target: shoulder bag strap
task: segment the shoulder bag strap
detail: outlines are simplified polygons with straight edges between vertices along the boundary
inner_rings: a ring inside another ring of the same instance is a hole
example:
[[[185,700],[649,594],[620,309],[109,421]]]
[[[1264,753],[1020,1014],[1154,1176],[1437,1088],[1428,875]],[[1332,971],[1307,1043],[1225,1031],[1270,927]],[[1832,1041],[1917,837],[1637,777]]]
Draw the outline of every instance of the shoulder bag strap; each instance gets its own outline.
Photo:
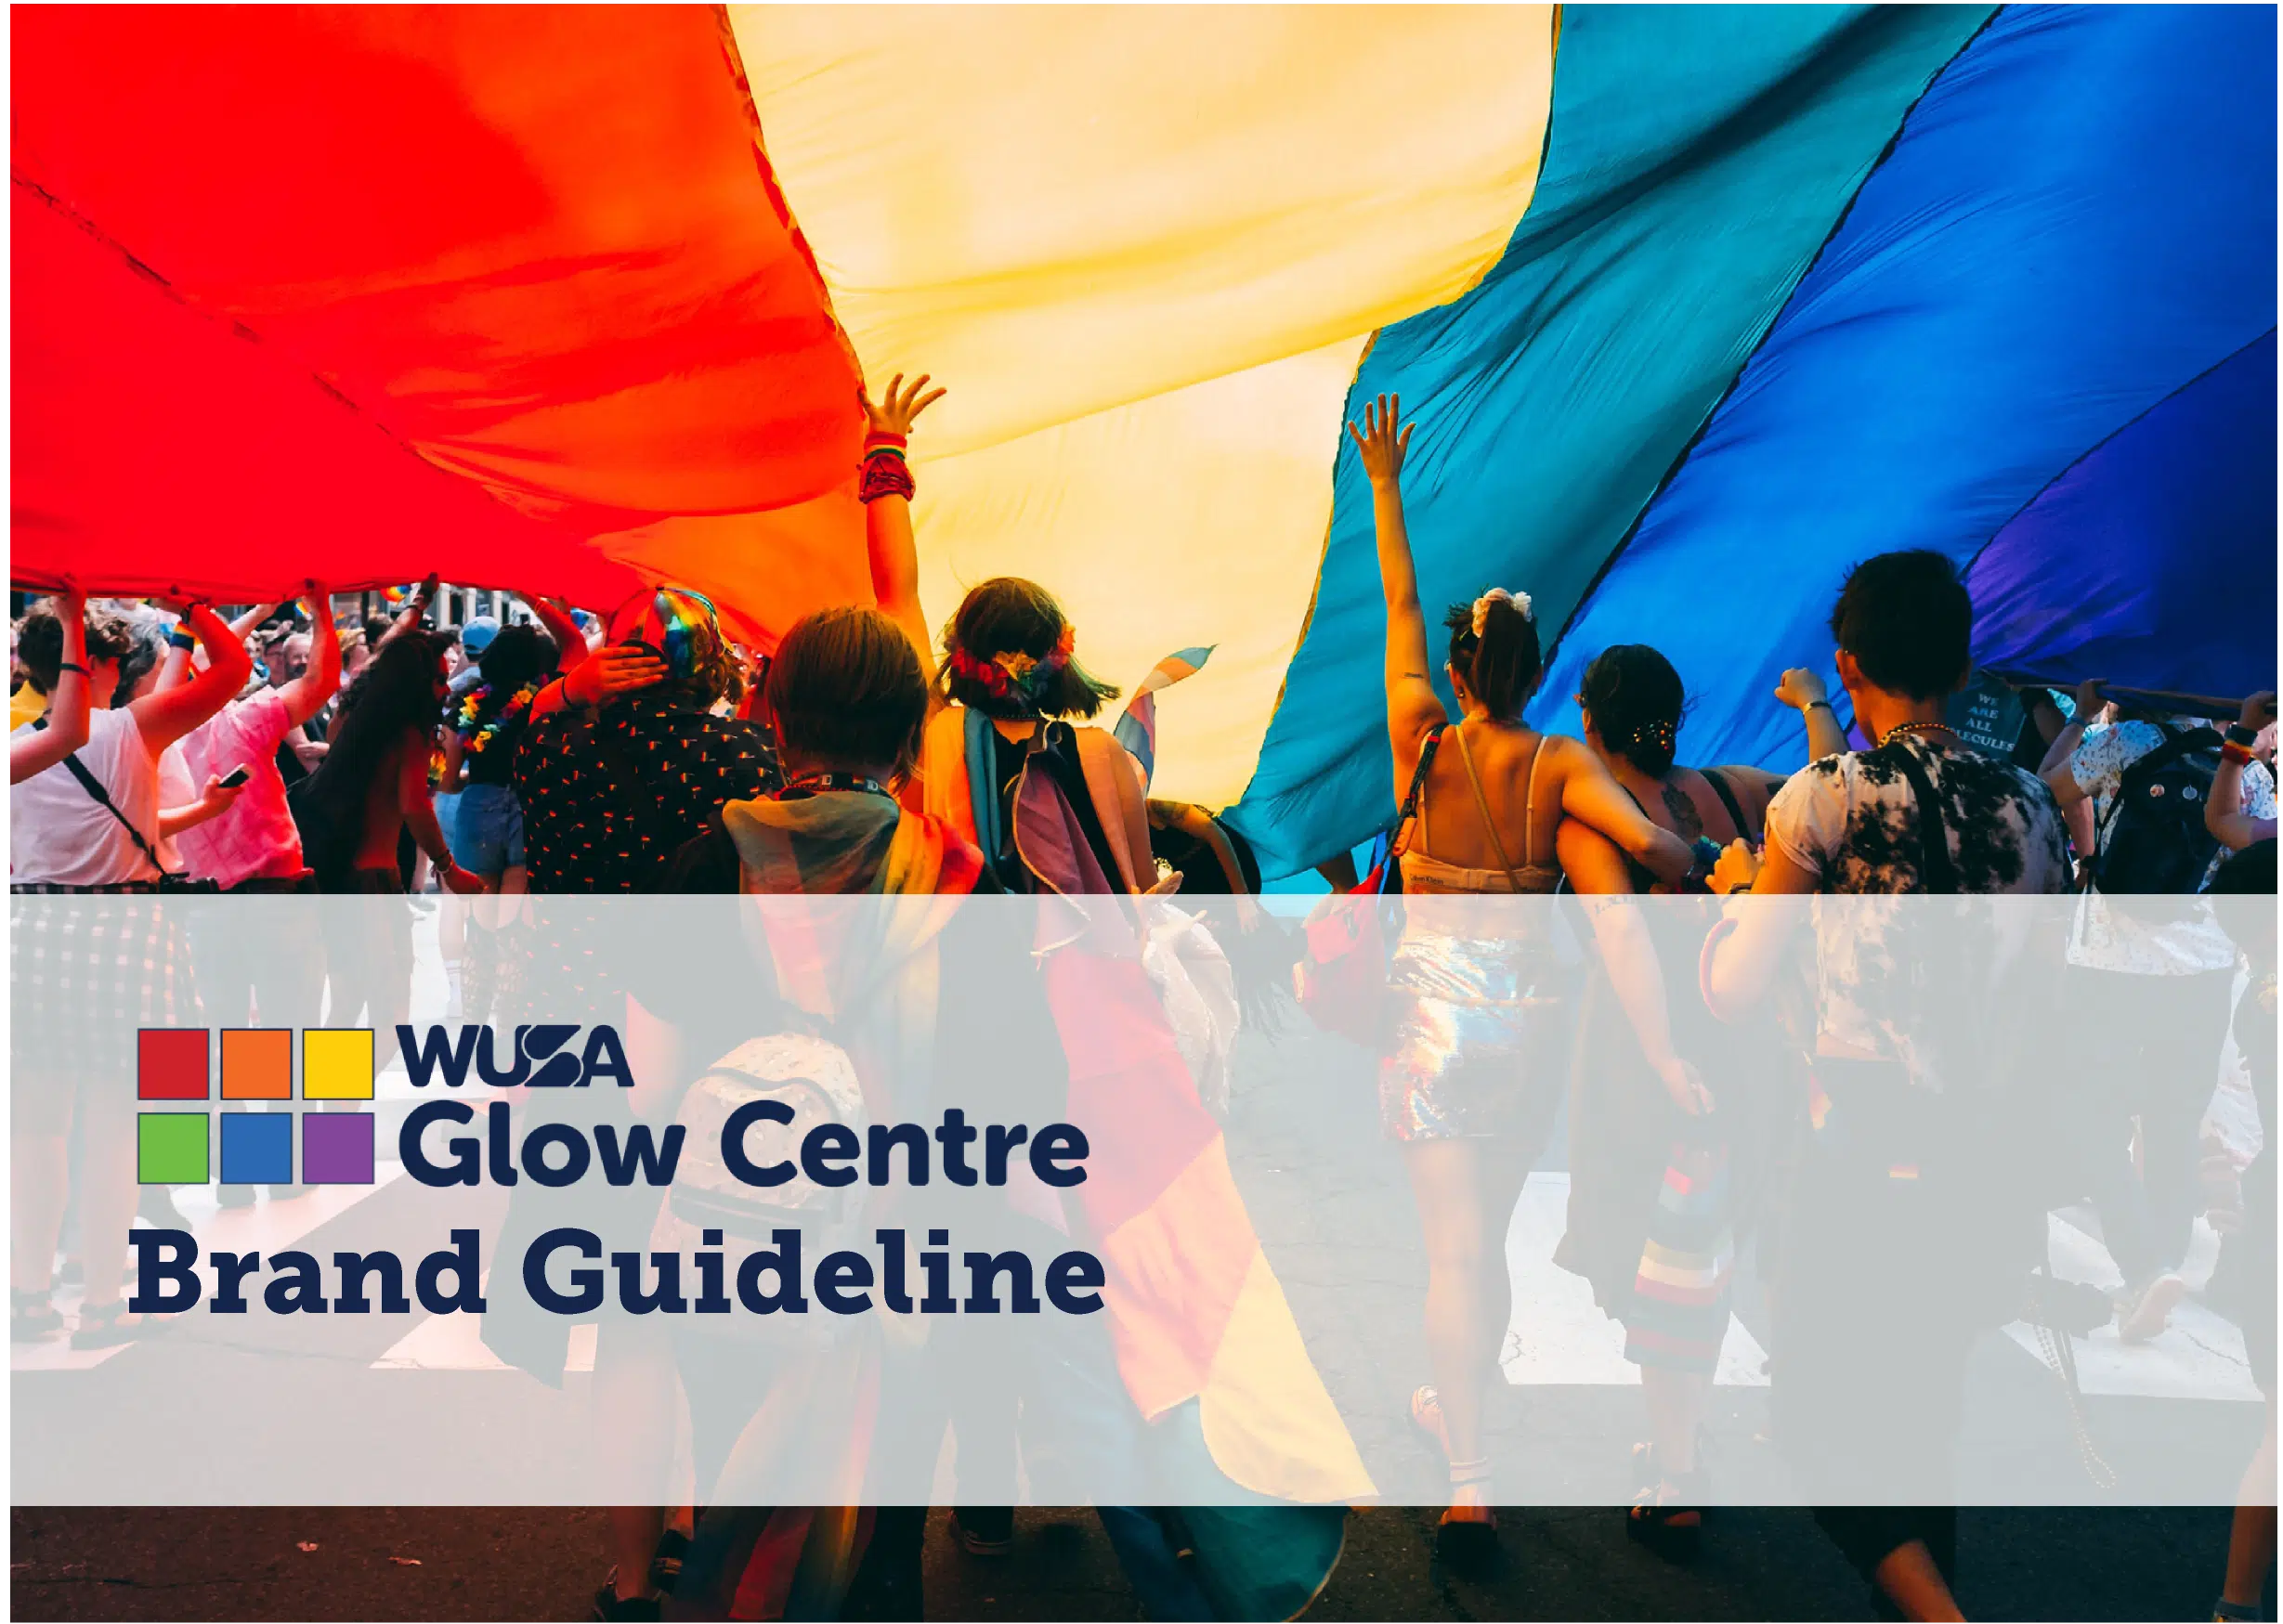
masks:
[[[1404,849],[1404,833],[1419,811],[1428,772],[1449,723],[1439,722],[1429,729],[1422,743],[1416,765],[1401,806],[1389,843],[1389,859],[1398,857]]]
[[[1918,805],[1922,848],[1922,877],[1926,890],[1931,894],[1954,895],[1959,890],[1955,868],[1949,851],[1946,825],[1932,784],[1910,744],[1895,745],[1898,768],[1910,782]]]
[[[1519,874],[1508,858],[1476,769],[1462,726],[1456,731],[1462,760],[1493,851],[1513,888],[1519,893],[1523,889]],[[1536,762],[1534,750],[1531,768],[1533,773]],[[1543,749],[1542,736],[1536,748]],[[1525,839],[1527,843],[1529,831],[1525,827]]]
[[[75,751],[64,758],[62,763],[90,798],[124,827],[135,845],[163,877],[174,877],[158,856],[150,842],[116,806],[101,783],[83,762]],[[49,723],[44,715],[33,723],[35,731],[45,730]]]

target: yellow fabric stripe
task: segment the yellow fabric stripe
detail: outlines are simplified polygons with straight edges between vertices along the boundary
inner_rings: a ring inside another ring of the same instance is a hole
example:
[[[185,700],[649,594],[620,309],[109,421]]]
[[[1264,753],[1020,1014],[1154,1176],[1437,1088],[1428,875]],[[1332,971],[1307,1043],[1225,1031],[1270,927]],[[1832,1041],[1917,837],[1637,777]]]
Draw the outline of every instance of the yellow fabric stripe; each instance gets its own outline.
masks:
[[[1496,258],[1530,199],[1550,98],[1553,24],[1550,6],[731,7],[770,160],[869,378],[925,369],[952,389],[914,440],[925,604],[938,625],[968,584],[995,573],[1029,573],[1058,592],[1078,624],[1080,659],[1130,690],[1168,647],[1220,642],[1212,666],[1161,702],[1158,793],[1220,806],[1243,788],[1305,612],[1327,524],[1340,403],[1372,331],[1465,292]]]

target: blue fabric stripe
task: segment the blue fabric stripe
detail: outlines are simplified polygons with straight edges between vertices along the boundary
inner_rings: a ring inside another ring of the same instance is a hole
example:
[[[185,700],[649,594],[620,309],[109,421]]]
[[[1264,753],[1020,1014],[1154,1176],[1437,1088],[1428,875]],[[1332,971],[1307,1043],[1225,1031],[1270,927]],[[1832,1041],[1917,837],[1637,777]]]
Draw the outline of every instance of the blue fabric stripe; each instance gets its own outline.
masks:
[[[1646,641],[1663,648],[1699,698],[1680,739],[1684,760],[1798,765],[1801,724],[1767,697],[1785,665],[1830,666],[1829,606],[1851,563],[1889,548],[1930,545],[1965,562],[2088,449],[2276,325],[2276,13],[2267,7],[2008,7],[1933,86],[1697,446],[1564,639],[1535,719],[1573,729],[1577,674],[1602,645]],[[2127,665],[2110,617],[2090,617],[2079,634],[2058,626],[2082,609],[2078,564],[2058,552],[2029,599],[2007,604],[2008,641],[2063,671],[2092,656],[2120,683],[2135,670],[2195,687],[2242,685],[2221,654],[2238,645],[2168,611],[2169,663]],[[2137,545],[2140,565],[2216,587],[2220,555],[2169,551],[2221,542],[2184,513],[2178,528],[2104,526],[2082,538],[2115,562]],[[2268,395],[2263,461],[2237,464],[2258,489],[2214,493],[2203,512],[2236,511],[2275,578],[2274,406]],[[2274,674],[2273,589],[2257,596],[2265,682]],[[2136,488],[2159,495],[2153,469]]]
[[[1499,265],[1465,299],[1382,331],[1362,370],[1350,403],[1392,389],[1418,424],[1406,483],[1409,523],[1430,616],[1494,583],[1530,591],[1546,630],[1559,625],[1728,387],[1925,85],[1989,15],[1987,7],[1594,6],[1567,9],[1558,52],[1547,149],[1534,198]],[[1394,814],[1379,656],[1384,630],[1368,490],[1351,448],[1341,446],[1336,469],[1335,511],[1313,609],[1250,787],[1232,817],[1274,876],[1343,851]]]
[[[1966,576],[1976,607],[1976,658],[1989,669],[2070,679],[2099,675],[2128,688],[2233,696],[2274,686],[2277,669],[2276,623],[2268,609],[2276,596],[2277,348],[2272,330],[2130,423],[2049,487],[1976,557]]]

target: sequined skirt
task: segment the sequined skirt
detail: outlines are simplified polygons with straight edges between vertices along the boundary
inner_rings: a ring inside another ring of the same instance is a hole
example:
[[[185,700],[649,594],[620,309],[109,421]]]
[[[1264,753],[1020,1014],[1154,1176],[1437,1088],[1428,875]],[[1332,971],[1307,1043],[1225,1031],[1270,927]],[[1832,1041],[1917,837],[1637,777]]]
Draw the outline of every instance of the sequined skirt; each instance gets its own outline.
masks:
[[[1525,1138],[1545,1132],[1559,1097],[1567,1056],[1573,970],[1550,945],[1525,939],[1482,939],[1414,929],[1406,932],[1389,967],[1390,1020],[1378,1077],[1383,1132],[1397,1143],[1459,1138]]]

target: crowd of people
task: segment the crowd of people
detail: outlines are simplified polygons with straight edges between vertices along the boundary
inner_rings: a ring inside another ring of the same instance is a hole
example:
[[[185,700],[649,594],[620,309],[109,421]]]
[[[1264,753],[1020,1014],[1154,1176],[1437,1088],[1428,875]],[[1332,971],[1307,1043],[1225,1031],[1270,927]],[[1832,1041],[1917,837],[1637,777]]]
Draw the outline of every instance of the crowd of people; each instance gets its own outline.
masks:
[[[1760,899],[2085,894],[2046,986],[2026,950],[1974,972],[2015,999],[2051,995],[2077,1095],[2050,1125],[2061,1150],[2031,1211],[2089,1200],[2125,1286],[2095,1313],[2138,1342],[2167,1325],[2209,1180],[2200,1130],[2232,1028],[2268,1131],[2274,1122],[2275,943],[2192,909],[2152,926],[2098,900],[2275,890],[2274,694],[2253,695],[2224,733],[2085,681],[2070,699],[2027,688],[2025,742],[2009,760],[1966,745],[1944,720],[1971,670],[1972,604],[1951,564],[1934,552],[1885,553],[1852,570],[1830,619],[1852,734],[1812,669],[1787,670],[1773,698],[1802,718],[1798,771],[1681,763],[1688,694],[1671,662],[1644,643],[1601,650],[1580,682],[1581,738],[1539,732],[1522,719],[1545,675],[1541,627],[1527,592],[1495,589],[1448,611],[1441,686],[1403,522],[1401,405],[1382,397],[1350,431],[1373,491],[1387,615],[1386,701],[1395,803],[1384,883],[1409,903],[1387,968],[1378,1080],[1381,1125],[1408,1170],[1426,1247],[1426,1364],[1409,1418],[1449,1471],[1439,1554],[1463,1567],[1498,1546],[1487,1404],[1512,1308],[1505,1242],[1533,1158],[1566,1108],[1572,1176],[1561,1264],[1587,1280],[1641,1371],[1646,1428],[1626,1528],[1662,1556],[1688,1558],[1715,1501],[1701,1445],[1740,1248],[1753,1248],[1767,1292],[1776,1425],[1826,1528],[1886,1605],[1909,1618],[1953,1618],[1954,1514],[1941,1501],[1971,1334],[2018,1317],[2084,1332],[2086,1307],[2024,1264],[1986,1321],[1896,1286],[1930,1279],[1952,1297],[2005,1217],[1949,1201],[2002,1126],[1898,1042],[1876,982],[1907,955],[1822,941],[1867,916]],[[137,1027],[253,1024],[323,1001],[329,1024],[388,1027],[410,1019],[412,915],[344,913],[290,952],[254,951],[228,929],[186,941],[167,904],[181,890],[391,896],[437,888],[456,1015],[483,1021],[539,988],[557,1019],[624,1019],[630,994],[690,1058],[735,1052],[750,1012],[688,1007],[687,989],[631,987],[598,942],[521,933],[528,898],[664,892],[1158,896],[1258,890],[1253,854],[1219,818],[1150,799],[1145,769],[1098,719],[1120,691],[1087,669],[1051,585],[1002,578],[974,586],[935,639],[920,612],[907,436],[940,391],[897,378],[868,411],[860,479],[876,603],[809,614],[764,657],[740,647],[702,593],[657,584],[601,617],[526,595],[529,622],[430,630],[433,578],[395,616],[346,628],[322,583],[307,582],[302,615],[182,602],[135,612],[58,594],[19,621],[11,769],[12,986],[18,1034],[11,1334],[20,1342],[66,1333],[54,1300],[59,1253],[85,1282],[71,1344],[102,1348],[155,1330],[124,1307],[125,1237],[137,1205],[128,1074]],[[804,1608],[918,1617],[920,1511],[812,1510],[692,1561],[698,1531],[687,1507],[618,1507],[597,1618],[658,1617],[663,1594],[750,1582],[720,1553],[776,1552]],[[2211,1293],[2239,1319],[2266,1405],[2217,1617],[2253,1617],[2274,1551],[2274,1155],[2263,1140]],[[682,1371],[706,1485],[765,1392],[698,1384],[685,1349],[650,1322],[603,1318],[593,1389],[602,1448],[655,1450]],[[1102,1509],[1103,1525],[1154,1617],[1228,1616],[1235,1594],[1308,1601],[1195,1568],[1279,1557],[1277,1539],[1215,1542],[1208,1514]],[[1034,989],[970,978],[997,950],[946,951],[922,998],[942,1045],[1057,1070],[1053,1022]],[[911,1425],[956,1431],[964,1471],[1010,1433],[1016,1394],[981,1390]],[[1256,911],[1225,944],[1258,1007],[1261,966],[1309,980],[1303,940]],[[510,1364],[559,1373],[567,1322],[495,1312],[484,1336]],[[1007,1551],[1011,1513],[962,1506],[954,1527],[979,1557]],[[507,1231],[560,1224],[574,1192],[516,1189]],[[1768,1019],[1804,942],[1824,955],[1791,1020]],[[1866,1469],[1924,1485],[1923,1507],[1859,1492]],[[658,1109],[607,1089],[595,1111]],[[1569,1063],[1575,1032],[1606,1064]],[[1859,1403],[1867,1380],[1909,1401]]]

